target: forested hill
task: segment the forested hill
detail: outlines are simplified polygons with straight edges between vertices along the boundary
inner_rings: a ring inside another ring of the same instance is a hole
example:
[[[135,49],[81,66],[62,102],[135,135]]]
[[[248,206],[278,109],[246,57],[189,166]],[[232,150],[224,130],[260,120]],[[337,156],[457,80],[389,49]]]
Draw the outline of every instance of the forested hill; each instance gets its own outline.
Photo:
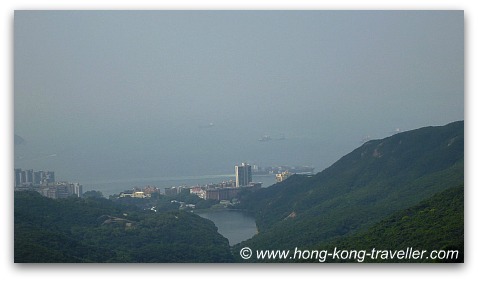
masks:
[[[99,263],[108,262],[134,263],[163,262],[232,262],[232,257],[227,239],[219,234],[215,225],[210,221],[185,211],[160,212],[156,213],[138,210],[134,207],[121,204],[102,198],[85,198],[51,199],[41,196],[38,192],[15,192],[14,215],[14,262],[19,263],[56,263],[91,262]]]
[[[293,176],[283,182],[257,192],[241,194],[242,207],[254,213],[259,230],[259,234],[237,246],[234,251],[243,247],[270,249],[292,249],[296,247],[312,246],[346,236],[368,228],[395,212],[413,206],[437,193],[464,183],[464,121],[459,121],[443,126],[422,128],[397,134],[384,139],[369,141],[343,157],[330,167],[313,176]]]
[[[340,249],[400,249],[413,248],[420,251],[424,250],[430,253],[434,250],[458,250],[459,254],[452,259],[432,260],[426,258],[420,259],[403,260],[397,259],[374,260],[369,257],[365,258],[364,262],[463,262],[464,258],[464,185],[454,187],[450,188],[431,197],[410,208],[399,211],[381,221],[369,229],[350,236],[343,239],[338,239],[327,244],[317,245],[316,249],[332,249],[337,246]]]

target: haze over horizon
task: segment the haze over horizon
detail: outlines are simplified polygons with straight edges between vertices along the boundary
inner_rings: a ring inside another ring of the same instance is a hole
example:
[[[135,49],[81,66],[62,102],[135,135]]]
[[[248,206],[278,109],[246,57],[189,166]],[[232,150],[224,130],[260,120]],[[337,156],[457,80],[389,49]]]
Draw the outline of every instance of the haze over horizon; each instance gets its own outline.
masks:
[[[233,173],[235,163],[248,162],[263,165],[311,165],[319,172],[360,145],[363,138],[384,138],[396,132],[464,120],[464,11],[16,11],[14,21],[14,132],[25,141],[15,146],[15,168],[54,170],[60,179],[76,181],[220,174]],[[257,141],[265,135],[271,136],[271,141]]]

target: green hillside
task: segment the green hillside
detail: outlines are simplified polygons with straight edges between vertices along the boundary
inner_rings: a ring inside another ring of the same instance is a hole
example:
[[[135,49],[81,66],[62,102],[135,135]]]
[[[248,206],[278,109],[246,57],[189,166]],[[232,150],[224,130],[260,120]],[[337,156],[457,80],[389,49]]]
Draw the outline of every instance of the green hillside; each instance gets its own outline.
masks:
[[[14,262],[19,263],[61,263],[84,262],[127,262],[131,263],[166,262],[230,262],[232,258],[227,239],[218,234],[216,226],[210,221],[188,212],[177,211],[156,213],[142,211],[102,198],[75,198],[55,200],[43,197],[35,192],[15,192],[14,215]]]
[[[241,199],[241,206],[255,214],[260,234],[234,247],[233,253],[237,255],[239,249],[245,246],[255,249],[294,249],[294,247],[311,247],[353,234],[358,231],[367,229],[393,213],[413,206],[427,198],[450,187],[464,184],[464,121],[459,121],[444,126],[423,128],[394,135],[385,139],[369,141],[345,156],[330,167],[313,176],[293,176],[283,182],[257,192],[243,193]]]
[[[459,250],[459,256],[454,259],[435,260],[427,259],[428,255],[425,255],[423,259],[399,260],[401,259],[373,259],[366,257],[364,262],[463,262],[464,252],[464,187],[461,185],[446,190],[437,194],[413,207],[397,212],[378,223],[369,229],[343,239],[339,239],[327,244],[317,245],[315,249],[332,249],[336,247],[340,249],[362,249],[370,251],[371,249],[400,250],[410,248],[421,251],[425,250],[429,253],[434,250]]]

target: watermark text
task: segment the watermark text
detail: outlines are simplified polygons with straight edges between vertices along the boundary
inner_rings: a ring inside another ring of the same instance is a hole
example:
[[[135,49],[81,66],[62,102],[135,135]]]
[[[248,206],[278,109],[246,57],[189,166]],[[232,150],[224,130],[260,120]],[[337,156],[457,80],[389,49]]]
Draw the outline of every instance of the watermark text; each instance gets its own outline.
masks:
[[[431,250],[431,251],[415,249],[412,247],[407,247],[406,249],[394,250],[379,249],[363,250],[353,250],[339,249],[336,247],[332,250],[323,249],[319,250],[300,249],[296,246],[294,250],[253,250],[248,247],[243,247],[239,253],[242,259],[247,260],[252,258],[258,260],[280,260],[285,261],[290,260],[291,262],[296,261],[316,261],[322,263],[328,261],[338,261],[363,262],[368,259],[372,262],[377,261],[394,261],[406,260],[410,261],[429,260],[459,260],[459,250]]]

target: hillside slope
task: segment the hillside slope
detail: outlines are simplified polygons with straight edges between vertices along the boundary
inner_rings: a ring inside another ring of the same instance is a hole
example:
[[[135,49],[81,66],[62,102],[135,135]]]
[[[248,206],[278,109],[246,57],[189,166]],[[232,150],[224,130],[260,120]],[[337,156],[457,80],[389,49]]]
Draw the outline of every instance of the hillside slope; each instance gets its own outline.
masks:
[[[163,212],[147,212],[119,204],[103,198],[72,198],[55,200],[43,197],[37,192],[15,192],[14,217],[14,262],[19,263],[52,263],[93,262],[98,263],[111,262],[144,263],[173,262],[177,263],[194,262],[232,262],[228,240],[219,234],[215,225],[210,221],[188,212],[179,211]]]
[[[410,208],[399,211],[381,221],[369,229],[343,239],[339,239],[327,244],[317,245],[317,249],[332,249],[336,247],[340,249],[362,249],[370,251],[372,248],[379,249],[402,250],[409,248],[421,251],[426,250],[428,254],[435,250],[459,250],[459,255],[449,259],[427,259],[428,255],[425,255],[423,259],[372,259],[367,256],[363,262],[463,262],[464,256],[464,186],[462,185],[456,187],[450,188],[431,197]]]
[[[243,193],[241,199],[242,207],[254,213],[260,234],[234,247],[234,253],[246,245],[254,249],[289,249],[312,246],[353,234],[360,230],[367,229],[394,212],[408,208],[431,196],[452,186],[463,184],[464,180],[464,121],[457,121],[444,126],[423,128],[394,135],[385,139],[369,141],[345,156],[328,168],[313,176],[293,176],[283,182],[253,193]]]

